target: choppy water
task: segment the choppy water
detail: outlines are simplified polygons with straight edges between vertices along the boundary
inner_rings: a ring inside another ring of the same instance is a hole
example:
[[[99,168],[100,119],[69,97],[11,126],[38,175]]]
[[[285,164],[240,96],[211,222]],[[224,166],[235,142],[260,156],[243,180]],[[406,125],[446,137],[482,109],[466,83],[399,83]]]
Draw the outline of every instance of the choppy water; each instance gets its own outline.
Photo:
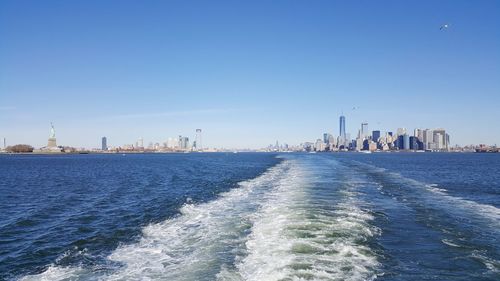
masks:
[[[235,154],[113,155],[39,156],[0,156],[0,279],[43,280],[401,280],[500,280],[500,155],[458,154],[272,154]]]

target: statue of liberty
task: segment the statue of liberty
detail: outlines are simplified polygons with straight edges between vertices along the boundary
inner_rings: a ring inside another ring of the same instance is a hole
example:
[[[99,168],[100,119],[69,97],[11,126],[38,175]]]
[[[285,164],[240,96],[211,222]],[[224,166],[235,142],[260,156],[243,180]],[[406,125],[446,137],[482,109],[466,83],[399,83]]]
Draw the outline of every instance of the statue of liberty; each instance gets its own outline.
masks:
[[[57,146],[56,142],[55,129],[51,121],[51,127],[49,139],[48,138],[48,143],[47,147],[50,148],[56,148]]]
[[[51,121],[50,139],[51,138],[55,138],[55,129]]]

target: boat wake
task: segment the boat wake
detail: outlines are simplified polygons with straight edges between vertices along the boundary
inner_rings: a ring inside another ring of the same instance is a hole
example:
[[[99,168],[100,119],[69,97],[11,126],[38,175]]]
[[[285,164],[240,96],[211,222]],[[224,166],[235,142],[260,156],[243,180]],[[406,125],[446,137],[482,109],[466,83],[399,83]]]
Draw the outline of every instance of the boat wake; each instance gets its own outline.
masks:
[[[413,179],[407,178],[396,172],[390,172],[385,169],[355,161],[357,166],[362,167],[363,171],[376,175],[377,178],[391,181],[391,182],[403,184],[406,188],[414,188],[413,191],[425,191],[424,193],[420,193],[419,196],[426,200],[428,204],[459,216],[470,215],[472,220],[482,221],[496,231],[500,231],[500,209],[494,206],[480,203],[467,199],[455,196],[449,194],[447,190],[435,184],[427,184]],[[411,189],[406,189],[406,193],[410,193]]]
[[[373,218],[370,213],[359,206],[355,184],[341,184],[328,187],[337,193],[330,192],[312,196],[319,183],[314,180],[320,176],[306,164],[296,159],[288,159],[273,167],[257,178],[240,183],[239,187],[222,194],[213,201],[197,205],[187,204],[182,207],[178,216],[143,228],[143,235],[137,243],[119,246],[107,257],[108,263],[120,266],[95,268],[51,266],[42,274],[26,276],[20,280],[242,280],[370,280],[376,278],[377,256],[367,243],[380,231],[369,223]]]

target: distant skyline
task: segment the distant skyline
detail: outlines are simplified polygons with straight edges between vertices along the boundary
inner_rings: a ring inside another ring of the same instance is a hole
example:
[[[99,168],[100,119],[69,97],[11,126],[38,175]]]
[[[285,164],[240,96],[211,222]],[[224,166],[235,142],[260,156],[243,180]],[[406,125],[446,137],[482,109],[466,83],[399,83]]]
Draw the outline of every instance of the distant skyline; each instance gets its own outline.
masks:
[[[193,141],[197,127],[203,129],[203,145],[207,147],[258,148],[280,141],[292,144],[315,140],[327,132],[339,136],[339,115],[346,115],[346,132],[354,137],[364,121],[368,123],[369,130],[394,131],[398,128],[445,128],[451,136],[451,144],[500,144],[500,128],[496,123],[500,118],[500,1],[379,1],[375,2],[329,1],[74,1],[8,1],[0,1],[0,138],[7,138],[8,144],[25,143],[39,147],[46,145],[51,121],[55,125],[58,145],[101,147],[101,137],[106,136],[109,147],[132,143],[142,136],[145,142],[164,142],[168,137],[187,136]]]

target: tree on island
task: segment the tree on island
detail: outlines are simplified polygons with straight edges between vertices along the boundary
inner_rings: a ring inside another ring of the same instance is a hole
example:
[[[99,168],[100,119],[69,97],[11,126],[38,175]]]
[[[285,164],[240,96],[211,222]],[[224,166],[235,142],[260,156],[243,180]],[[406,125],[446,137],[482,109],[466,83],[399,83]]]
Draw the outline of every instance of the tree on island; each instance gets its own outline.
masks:
[[[34,148],[32,146],[24,144],[19,144],[12,146],[8,146],[6,149],[7,152],[16,153],[29,153],[33,152]]]

